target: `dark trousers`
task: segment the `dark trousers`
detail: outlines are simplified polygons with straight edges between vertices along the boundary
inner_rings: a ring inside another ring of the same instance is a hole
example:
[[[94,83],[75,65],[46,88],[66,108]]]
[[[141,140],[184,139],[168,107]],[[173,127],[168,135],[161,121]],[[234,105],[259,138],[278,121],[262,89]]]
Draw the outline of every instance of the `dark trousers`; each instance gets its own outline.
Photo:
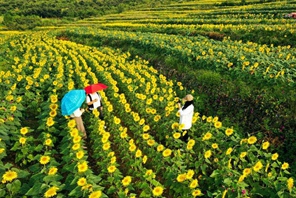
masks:
[[[190,129],[185,130],[182,130],[183,133],[182,133],[181,140],[187,143],[188,142]],[[187,132],[183,137],[183,134],[185,131]]]

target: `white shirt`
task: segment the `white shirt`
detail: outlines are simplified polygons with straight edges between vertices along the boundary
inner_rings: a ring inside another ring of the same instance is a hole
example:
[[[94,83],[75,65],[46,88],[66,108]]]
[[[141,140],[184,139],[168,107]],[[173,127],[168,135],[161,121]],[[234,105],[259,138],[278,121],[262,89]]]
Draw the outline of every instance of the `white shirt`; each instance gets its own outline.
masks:
[[[80,108],[77,109],[69,116],[74,117],[80,117],[82,114],[83,113],[80,109]]]
[[[185,109],[184,110],[180,109],[179,110],[178,112],[180,113],[180,119],[179,124],[184,124],[185,126],[181,129],[184,130],[189,130],[191,128],[192,124],[192,120],[194,112],[194,107],[192,103],[191,105],[190,105]]]
[[[97,108],[101,106],[101,96],[96,92],[92,94],[88,94],[91,96],[92,101],[96,99],[98,99],[98,101],[93,103],[93,108],[90,108],[90,110],[96,109]],[[86,100],[86,104],[87,103],[91,102],[90,98],[87,94]]]

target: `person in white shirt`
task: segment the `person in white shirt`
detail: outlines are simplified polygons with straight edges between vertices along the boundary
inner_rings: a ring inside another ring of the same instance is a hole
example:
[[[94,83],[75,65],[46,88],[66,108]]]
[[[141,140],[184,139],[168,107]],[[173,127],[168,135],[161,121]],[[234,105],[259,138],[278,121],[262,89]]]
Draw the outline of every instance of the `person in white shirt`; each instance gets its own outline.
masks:
[[[191,94],[187,94],[183,99],[185,102],[183,106],[181,106],[181,102],[178,103],[178,108],[179,108],[178,112],[180,113],[180,118],[179,122],[180,126],[181,124],[183,125],[182,132],[183,130],[183,135],[181,138],[183,141],[188,142],[189,135],[190,129],[192,126],[192,120],[194,112],[193,96]]]
[[[77,109],[69,116],[71,117],[75,120],[77,128],[79,131],[83,132],[84,136],[83,138],[86,139],[87,137],[86,131],[83,123],[82,117],[81,117],[85,110],[83,109],[77,108],[79,109]]]
[[[92,111],[95,109],[99,109],[98,110],[100,114],[99,117],[102,121],[103,119],[103,110],[102,99],[99,93],[97,92],[92,92],[94,93],[87,94],[86,101],[89,110]]]

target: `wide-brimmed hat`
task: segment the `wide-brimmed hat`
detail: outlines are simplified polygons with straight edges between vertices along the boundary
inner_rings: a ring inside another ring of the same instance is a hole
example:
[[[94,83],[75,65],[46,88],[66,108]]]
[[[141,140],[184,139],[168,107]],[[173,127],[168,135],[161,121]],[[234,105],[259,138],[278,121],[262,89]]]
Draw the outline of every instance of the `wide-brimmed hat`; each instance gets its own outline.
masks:
[[[183,99],[183,100],[188,101],[192,101],[193,100],[193,96],[191,94],[187,94]]]

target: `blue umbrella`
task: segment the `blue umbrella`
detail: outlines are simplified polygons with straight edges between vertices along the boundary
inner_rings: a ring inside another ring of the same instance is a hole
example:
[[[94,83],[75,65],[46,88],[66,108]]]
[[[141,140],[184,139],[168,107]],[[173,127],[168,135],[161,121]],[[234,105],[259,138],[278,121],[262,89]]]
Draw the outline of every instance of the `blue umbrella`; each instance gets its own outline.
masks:
[[[86,96],[86,94],[85,90],[70,90],[69,92],[65,94],[61,101],[61,107],[62,115],[71,115],[76,109],[80,108],[82,104],[85,100]]]

